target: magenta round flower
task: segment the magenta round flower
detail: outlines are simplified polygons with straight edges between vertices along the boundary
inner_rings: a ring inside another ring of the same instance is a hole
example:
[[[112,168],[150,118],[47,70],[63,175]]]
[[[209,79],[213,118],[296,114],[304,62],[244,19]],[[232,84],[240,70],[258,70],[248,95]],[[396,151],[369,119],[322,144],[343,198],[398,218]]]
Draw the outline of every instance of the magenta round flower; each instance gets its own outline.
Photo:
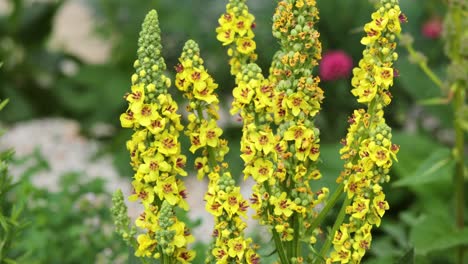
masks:
[[[343,78],[347,78],[350,74],[353,66],[352,58],[348,54],[340,50],[335,51],[330,51],[324,54],[321,62],[319,68],[320,76],[323,81],[331,81]]]
[[[433,17],[425,22],[422,26],[421,32],[424,37],[431,39],[436,39],[440,37],[442,33],[443,27],[441,19],[436,17]]]

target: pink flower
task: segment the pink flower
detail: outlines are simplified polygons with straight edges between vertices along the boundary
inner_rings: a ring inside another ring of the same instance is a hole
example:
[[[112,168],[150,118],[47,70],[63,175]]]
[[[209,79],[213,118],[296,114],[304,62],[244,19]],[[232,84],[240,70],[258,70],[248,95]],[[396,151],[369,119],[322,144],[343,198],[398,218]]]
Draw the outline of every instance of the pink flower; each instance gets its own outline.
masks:
[[[440,37],[443,29],[443,27],[441,19],[436,17],[434,17],[423,23],[421,31],[423,36],[430,39],[436,39]]]
[[[331,81],[343,78],[347,78],[350,74],[353,66],[352,58],[348,54],[340,50],[335,51],[330,51],[324,54],[321,62],[319,68],[320,76],[323,81]]]

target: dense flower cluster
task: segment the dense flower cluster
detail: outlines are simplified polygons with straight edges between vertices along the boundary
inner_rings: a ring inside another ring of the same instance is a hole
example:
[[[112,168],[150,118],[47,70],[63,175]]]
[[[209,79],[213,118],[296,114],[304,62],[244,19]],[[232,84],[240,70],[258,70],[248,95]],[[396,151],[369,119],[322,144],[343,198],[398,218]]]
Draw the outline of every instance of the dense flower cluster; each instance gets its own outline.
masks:
[[[324,199],[328,193],[327,188],[316,188],[315,194],[309,185],[309,180],[321,178],[321,174],[316,168],[315,164],[319,156],[319,131],[314,125],[314,119],[320,108],[324,93],[318,86],[319,78],[312,75],[312,68],[318,64],[317,60],[321,58],[321,45],[318,39],[319,34],[313,27],[319,17],[315,1],[300,1],[280,1],[275,13],[273,23],[273,34],[280,40],[281,50],[276,53],[270,72],[269,78],[264,78],[258,65],[253,63],[242,65],[236,76],[236,86],[233,92],[234,98],[231,113],[239,112],[243,122],[243,134],[241,142],[241,156],[245,163],[244,176],[253,178],[256,182],[251,200],[252,206],[256,211],[255,217],[262,223],[270,226],[282,262],[289,262],[298,254],[299,242],[305,240],[308,244],[312,240],[305,234],[313,231],[308,229],[315,214],[314,207]]]
[[[312,74],[313,69],[321,58],[321,44],[319,40],[319,32],[314,28],[319,18],[315,0],[285,0],[279,2],[273,17],[273,35],[280,40],[281,49],[276,53],[270,71],[270,80],[275,88],[275,103],[274,120],[278,126],[277,135],[281,146],[289,152],[281,157],[285,175],[278,185],[292,203],[291,209],[295,207],[295,211],[287,218],[290,227],[294,228],[294,236],[290,238],[292,247],[297,247],[299,241],[313,244],[316,240],[310,225],[316,215],[315,207],[327,197],[328,189],[320,186],[310,186],[314,180],[320,179],[321,175],[316,166],[319,156],[319,131],[314,124],[315,117],[320,109],[323,98],[323,90],[318,86],[320,79]],[[287,254],[293,256],[298,254],[294,251]]]
[[[176,67],[176,85],[184,94],[189,101],[189,105],[187,106],[189,123],[185,134],[190,138],[191,146],[190,151],[194,153],[201,149],[201,155],[195,159],[195,166],[199,179],[207,174],[209,181],[208,190],[205,195],[206,205],[206,210],[214,216],[215,228],[213,234],[214,240],[211,246],[210,253],[205,263],[242,263],[255,264],[259,263],[259,257],[251,246],[252,240],[244,238],[244,231],[246,224],[240,217],[246,218],[247,202],[240,193],[240,187],[236,187],[226,163],[223,163],[225,154],[228,152],[227,141],[221,138],[222,131],[217,124],[218,99],[214,91],[218,86],[204,68],[198,45],[190,39],[185,45],[179,63]]]
[[[340,152],[345,162],[345,168],[339,180],[344,182],[347,195],[344,208],[349,219],[347,223],[343,223],[335,233],[332,242],[334,247],[326,263],[359,263],[370,246],[372,238],[371,234],[372,226],[380,226],[381,218],[389,207],[382,189],[381,185],[389,180],[389,171],[399,147],[391,142],[392,135],[390,127],[385,123],[383,107],[389,104],[392,98],[389,89],[392,84],[396,70],[392,66],[397,57],[395,39],[401,30],[400,25],[401,12],[397,0],[381,0],[381,6],[372,15],[372,21],[364,26],[366,36],[362,38],[361,42],[366,48],[358,67],[353,69],[352,92],[359,102],[367,105],[367,110],[361,109],[355,111],[349,119],[350,126],[346,137],[343,141],[344,146]]]
[[[242,66],[257,59],[257,54],[255,53],[256,45],[255,41],[253,40],[254,34],[252,29],[255,28],[254,16],[250,13],[246,4],[246,0],[230,0],[226,7],[226,12],[222,14],[218,21],[220,26],[216,29],[217,35],[217,39],[224,45],[229,46],[228,54],[231,58],[229,62],[231,66],[231,74],[235,75],[240,71]]]
[[[120,116],[122,127],[133,128],[134,132],[132,138],[126,143],[131,155],[131,164],[135,172],[133,183],[134,193],[129,200],[140,200],[144,207],[144,211],[136,221],[136,226],[147,231],[137,236],[138,247],[136,251],[136,256],[173,259],[177,259],[178,263],[189,263],[194,257],[194,252],[187,249],[187,245],[193,238],[184,223],[179,221],[174,214],[174,208],[179,207],[188,210],[188,205],[185,199],[187,194],[183,181],[177,177],[187,175],[184,169],[186,157],[181,154],[179,139],[179,132],[184,128],[180,123],[180,116],[176,113],[178,106],[167,91],[171,80],[163,74],[166,66],[161,55],[160,33],[157,13],[153,10],[145,18],[138,43],[138,58],[134,64],[136,72],[132,77],[131,93],[127,94],[125,98],[129,104],[127,111]]]

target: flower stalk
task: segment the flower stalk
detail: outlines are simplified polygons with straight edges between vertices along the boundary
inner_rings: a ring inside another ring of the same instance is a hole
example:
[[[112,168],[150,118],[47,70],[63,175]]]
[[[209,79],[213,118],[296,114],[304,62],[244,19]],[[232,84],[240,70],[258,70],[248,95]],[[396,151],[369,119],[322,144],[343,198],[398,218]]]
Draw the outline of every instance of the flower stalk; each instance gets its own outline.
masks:
[[[343,182],[346,195],[345,201],[332,230],[333,239],[326,241],[319,255],[326,258],[326,263],[359,263],[370,246],[372,238],[371,233],[373,226],[379,226],[383,215],[389,208],[381,184],[390,180],[388,174],[399,148],[391,142],[391,130],[385,122],[383,108],[391,102],[391,94],[389,89],[393,84],[394,73],[397,72],[392,67],[394,61],[398,58],[395,41],[401,31],[400,22],[402,16],[397,0],[382,0],[376,10],[372,15],[372,21],[366,24],[364,28],[366,35],[361,39],[361,43],[366,46],[358,67],[353,69],[352,94],[356,97],[358,102],[366,105],[367,109],[355,110],[352,116],[348,120],[350,124],[346,138],[342,142],[344,146],[340,151],[341,158],[345,160],[345,169],[336,182]],[[338,229],[337,223],[342,222],[347,215],[348,221],[341,224]],[[334,247],[329,254],[328,250],[331,243]]]
[[[454,97],[452,103],[455,116],[454,120],[455,140],[454,152],[455,164],[455,170],[453,178],[455,207],[455,222],[457,229],[462,230],[464,227],[465,187],[465,132],[462,125],[463,122],[461,113],[466,109],[466,92],[468,84],[467,71],[468,62],[467,58],[468,52],[466,48],[466,43],[468,34],[467,21],[463,18],[468,11],[468,5],[462,1],[448,1],[448,11],[445,20],[444,34],[446,43],[445,48],[445,52],[451,60],[451,64],[448,69],[448,80],[449,86],[454,93]],[[464,246],[460,245],[457,249],[456,263],[460,264],[464,262]]]
[[[224,156],[228,153],[227,141],[221,138],[222,130],[216,123],[219,118],[217,113],[219,101],[214,91],[218,86],[203,66],[203,61],[200,56],[200,51],[197,43],[190,39],[184,46],[182,54],[176,67],[176,85],[189,101],[187,108],[189,122],[185,134],[190,138],[191,146],[190,151],[194,153],[201,149],[201,155],[195,159],[195,166],[199,178],[207,176],[209,181],[208,190],[205,195],[206,209],[214,217],[215,227],[213,234],[214,239],[211,244],[205,263],[244,263],[255,264],[259,262],[259,258],[251,244],[252,238],[244,238],[244,230],[247,225],[241,217],[246,218],[247,202],[240,193],[240,188],[235,186],[235,182],[228,169],[228,164],[224,162]]]
[[[139,200],[143,205],[144,211],[135,222],[136,226],[145,232],[139,234],[136,240],[137,244],[135,255],[139,257],[160,259],[163,264],[178,263],[189,263],[195,256],[195,252],[188,249],[188,244],[194,240],[185,224],[179,220],[175,214],[175,208],[178,207],[184,210],[188,210],[188,205],[186,201],[187,192],[183,181],[177,176],[186,176],[185,166],[186,158],[181,152],[181,147],[179,141],[179,132],[184,128],[180,123],[180,117],[177,113],[178,106],[167,91],[171,84],[171,80],[162,73],[167,68],[161,54],[161,44],[158,14],[154,10],[149,12],[144,21],[138,42],[138,59],[134,62],[135,74],[131,77],[132,82],[131,93],[124,96],[129,105],[126,112],[122,114],[120,118],[122,126],[134,130],[133,136],[127,143],[127,147],[130,152],[131,164],[135,172],[132,184],[134,192],[128,199],[134,201]]]

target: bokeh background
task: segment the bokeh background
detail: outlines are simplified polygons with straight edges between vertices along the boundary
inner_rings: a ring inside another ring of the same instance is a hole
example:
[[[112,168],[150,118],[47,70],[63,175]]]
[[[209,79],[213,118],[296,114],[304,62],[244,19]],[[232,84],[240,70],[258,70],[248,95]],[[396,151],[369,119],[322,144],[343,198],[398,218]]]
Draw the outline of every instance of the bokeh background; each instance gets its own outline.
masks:
[[[130,252],[114,234],[109,210],[111,195],[118,187],[129,193],[132,174],[125,145],[132,132],[120,128],[119,115],[127,108],[122,96],[129,90],[138,34],[143,18],[149,10],[156,9],[159,13],[164,55],[170,76],[174,76],[177,59],[186,40],[193,39],[199,43],[207,68],[220,85],[224,134],[230,142],[231,151],[227,158],[245,192],[249,194],[249,184],[241,180],[241,162],[239,155],[240,124],[228,114],[233,80],[229,73],[226,51],[216,39],[217,19],[224,10],[227,1],[187,0],[153,0],[149,1],[113,0],[0,0],[0,59],[3,63],[0,73],[0,99],[9,98],[10,102],[0,113],[1,126],[5,133],[0,140],[0,149],[12,148],[17,152],[11,166],[11,174],[21,183],[12,198],[14,203],[24,205],[23,216],[27,222],[14,248],[14,254],[21,256],[20,263],[128,263]],[[454,246],[468,244],[468,233],[454,229],[452,178],[454,162],[450,157],[454,142],[453,112],[450,104],[427,104],[429,100],[446,96],[410,59],[405,48],[398,48],[400,58],[396,64],[399,74],[392,89],[393,103],[386,109],[387,121],[393,129],[394,141],[400,145],[399,162],[394,165],[391,183],[385,186],[391,209],[386,214],[365,263],[394,263],[416,255],[416,263],[452,263],[455,255]],[[323,79],[321,84],[326,96],[317,124],[321,131],[321,150],[323,178],[319,183],[332,189],[342,167],[338,152],[340,139],[346,134],[348,116],[358,106],[350,92],[350,69],[359,62],[363,48],[359,41],[363,34],[362,27],[368,20],[373,9],[372,1],[317,0],[321,16],[319,28],[323,45],[324,68],[315,70]],[[402,31],[413,35],[415,48],[424,53],[431,68],[444,80],[448,61],[443,52],[443,19],[447,8],[442,0],[401,0],[401,8],[409,19]],[[257,23],[255,31],[260,65],[266,74],[272,57],[278,46],[271,34],[271,19],[276,1],[252,1],[248,3]],[[191,177],[188,184],[194,209],[188,217],[200,242],[195,246],[199,256],[194,263],[203,263],[204,239],[197,234],[209,234],[210,219],[204,218],[202,196],[206,186]],[[130,215],[138,215],[138,206],[130,204]],[[262,244],[262,234],[252,231]],[[268,254],[268,245],[264,245],[263,254]]]

